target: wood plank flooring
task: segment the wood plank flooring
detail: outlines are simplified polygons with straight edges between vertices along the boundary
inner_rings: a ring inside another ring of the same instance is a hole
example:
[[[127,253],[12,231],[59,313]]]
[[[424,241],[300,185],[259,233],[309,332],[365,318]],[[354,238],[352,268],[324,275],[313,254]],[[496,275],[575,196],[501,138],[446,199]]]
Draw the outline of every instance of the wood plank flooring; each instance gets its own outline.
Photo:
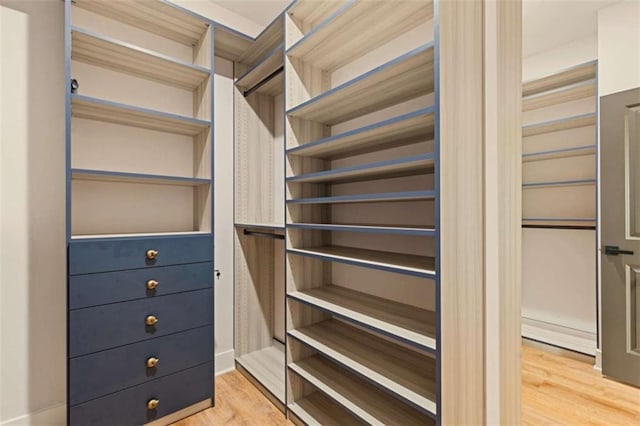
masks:
[[[522,346],[522,387],[523,402],[522,417],[524,425],[581,425],[640,425],[640,390],[602,377],[590,364],[558,355],[548,353],[530,346]],[[280,411],[276,408],[246,379],[238,371],[217,377],[216,407],[209,409],[176,423],[175,426],[248,425],[273,426],[278,425],[291,425]]]

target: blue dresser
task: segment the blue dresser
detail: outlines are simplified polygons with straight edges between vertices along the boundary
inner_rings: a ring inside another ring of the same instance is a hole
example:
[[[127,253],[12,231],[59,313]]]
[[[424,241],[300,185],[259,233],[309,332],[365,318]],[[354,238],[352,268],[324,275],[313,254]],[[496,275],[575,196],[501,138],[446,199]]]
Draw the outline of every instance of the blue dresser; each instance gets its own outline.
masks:
[[[207,399],[213,398],[214,390],[213,371],[213,240],[211,235],[183,235],[158,238],[139,237],[72,240],[69,245],[68,314],[68,375],[69,421],[70,425],[134,425],[146,423]]]

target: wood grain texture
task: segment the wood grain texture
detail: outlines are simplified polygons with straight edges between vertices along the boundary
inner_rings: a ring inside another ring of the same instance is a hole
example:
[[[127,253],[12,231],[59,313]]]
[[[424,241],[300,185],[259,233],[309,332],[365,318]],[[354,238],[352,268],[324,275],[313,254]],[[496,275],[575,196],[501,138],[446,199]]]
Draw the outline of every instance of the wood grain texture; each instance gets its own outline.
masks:
[[[517,424],[521,422],[520,365],[521,329],[520,325],[521,313],[522,245],[521,220],[522,214],[522,192],[520,188],[522,177],[522,141],[520,129],[522,121],[521,75],[522,63],[522,1],[496,2],[497,55],[496,60],[497,94],[497,125],[498,179],[498,252],[499,302],[497,308],[499,312],[499,396],[500,405],[499,420],[501,424]],[[486,306],[487,310],[495,308],[492,306]],[[489,351],[486,360],[491,360]],[[489,144],[492,140],[485,140],[485,144]],[[484,167],[493,167],[488,164]]]
[[[202,120],[196,120],[192,118],[163,113],[88,97],[73,95],[71,116],[81,118],[143,128],[153,130],[190,136],[195,136],[210,128],[210,124]]]
[[[289,116],[330,125],[338,124],[359,116],[427,94],[433,90],[433,46],[427,45],[401,56],[359,77],[294,107],[287,112]]]
[[[200,426],[223,425],[244,425],[277,426],[292,425],[287,420],[282,412],[278,409],[238,371],[234,371],[217,377],[216,379],[215,406],[199,413],[176,422],[173,426]]]
[[[437,410],[436,404],[435,361],[430,357],[391,342],[387,340],[336,320],[328,320],[306,327],[289,331],[289,335],[344,367],[360,375],[380,388],[412,405],[416,408],[427,413],[435,414]]]
[[[525,97],[523,100],[523,111],[529,111],[535,109],[541,108],[590,97],[595,96],[596,92],[596,80],[589,80],[589,81],[579,83],[569,86],[559,88],[555,90]]]
[[[343,425],[366,424],[324,395],[317,391],[289,406],[290,413],[299,418],[304,424],[312,426],[333,425]]]
[[[235,61],[253,45],[254,41],[247,36],[243,36],[227,29],[221,26],[216,26],[214,29],[214,33],[215,55],[232,61]]]
[[[107,0],[75,0],[74,5],[104,16],[111,18],[189,46],[194,46],[199,42],[209,27],[209,23],[185,12],[173,6],[168,2],[157,0],[121,0],[117,1]]]
[[[295,2],[287,12],[287,18],[293,25],[289,28],[287,37],[286,46],[288,48],[298,41],[306,34],[335,12],[346,4],[352,0],[325,0],[321,1],[315,0],[300,0]]]
[[[341,368],[320,356],[316,355],[294,363],[288,366],[291,371],[316,387],[325,394],[338,402],[362,420],[372,425],[398,424],[405,425],[425,425],[434,424],[433,420],[397,399],[378,389],[357,376]]]
[[[342,13],[335,15],[329,20],[325,21],[287,51],[287,55],[309,63],[324,70],[333,71],[377,48],[419,25],[431,19],[433,15],[432,1],[374,0],[352,2],[350,7],[344,9]]]
[[[238,357],[272,346],[274,331],[274,239],[245,236],[242,229],[237,228],[235,238],[234,269],[235,302],[234,306],[235,312],[234,326],[235,330],[235,350]]]
[[[106,68],[182,88],[193,89],[209,76],[208,70],[178,61],[163,55],[81,29],[75,27],[72,31],[72,59],[78,61]]]
[[[281,16],[276,19],[266,28],[258,36],[255,42],[238,57],[236,66],[239,72],[242,72],[258,63],[267,54],[284,42],[284,18]],[[281,59],[280,62],[282,62],[282,52],[280,52]]]
[[[427,310],[373,296],[334,285],[289,293],[289,297],[330,312],[339,317],[353,322],[414,343],[426,348],[434,349],[436,345],[435,338],[435,313]]]
[[[634,425],[640,423],[640,390],[605,378],[588,363],[543,351],[524,345],[522,349],[522,424],[534,426],[547,425]],[[175,426],[248,425],[291,425],[278,410],[238,372],[236,371],[216,377],[216,406],[178,422]],[[334,412],[323,408],[323,412],[329,413]],[[353,424],[349,422],[338,422],[338,424]],[[324,418],[317,416],[318,422]],[[321,424],[336,424],[324,422]]]
[[[281,171],[275,170],[274,156],[277,150],[274,145],[276,143],[274,122],[275,114],[274,97],[258,94],[254,94],[246,98],[242,94],[241,90],[235,89],[235,104],[235,223],[279,223],[282,219],[275,216],[275,206],[274,179],[283,179]]]
[[[441,420],[443,424],[459,425],[482,424],[485,416],[484,351],[484,291],[482,283],[484,275],[484,226],[483,101],[483,2],[451,1],[436,2],[436,14],[439,18],[439,44],[436,37],[439,61],[440,141],[440,292]]]
[[[597,66],[595,61],[576,66],[551,75],[540,78],[523,83],[522,90],[523,96],[528,96],[566,86],[595,78]]]
[[[602,376],[591,364],[548,353],[525,345],[522,350],[522,425],[635,425],[640,424],[640,389],[610,380]]]
[[[277,342],[273,342],[272,346],[249,353],[243,355],[237,358],[236,362],[238,363],[267,389],[271,393],[281,402],[285,403],[285,358],[284,345]]]
[[[593,126],[596,124],[596,117],[595,113],[591,113],[580,115],[539,123],[533,123],[522,127],[522,136],[525,137],[566,130],[574,129],[582,127]]]

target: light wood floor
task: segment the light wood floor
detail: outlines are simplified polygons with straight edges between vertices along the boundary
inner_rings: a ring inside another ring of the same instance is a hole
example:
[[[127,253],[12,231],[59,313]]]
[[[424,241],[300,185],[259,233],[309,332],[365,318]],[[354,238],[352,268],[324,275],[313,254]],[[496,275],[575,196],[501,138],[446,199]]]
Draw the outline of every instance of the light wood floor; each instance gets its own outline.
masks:
[[[640,390],[604,378],[589,364],[576,360],[544,352],[539,349],[523,345],[522,366],[523,425],[613,425],[618,426],[627,425],[640,426]],[[178,426],[246,425],[257,426],[291,425],[279,410],[272,405],[253,385],[238,372],[235,371],[218,377],[216,383],[216,407],[204,411],[174,424]]]

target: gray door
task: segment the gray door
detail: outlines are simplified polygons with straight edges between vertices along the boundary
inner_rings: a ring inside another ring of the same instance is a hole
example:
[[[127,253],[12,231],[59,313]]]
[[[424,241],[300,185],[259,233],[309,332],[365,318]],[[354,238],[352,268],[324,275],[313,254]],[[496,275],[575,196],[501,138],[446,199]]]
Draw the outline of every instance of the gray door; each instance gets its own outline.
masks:
[[[602,305],[602,361],[603,375],[640,387],[640,88],[601,97],[600,105],[601,177]]]

